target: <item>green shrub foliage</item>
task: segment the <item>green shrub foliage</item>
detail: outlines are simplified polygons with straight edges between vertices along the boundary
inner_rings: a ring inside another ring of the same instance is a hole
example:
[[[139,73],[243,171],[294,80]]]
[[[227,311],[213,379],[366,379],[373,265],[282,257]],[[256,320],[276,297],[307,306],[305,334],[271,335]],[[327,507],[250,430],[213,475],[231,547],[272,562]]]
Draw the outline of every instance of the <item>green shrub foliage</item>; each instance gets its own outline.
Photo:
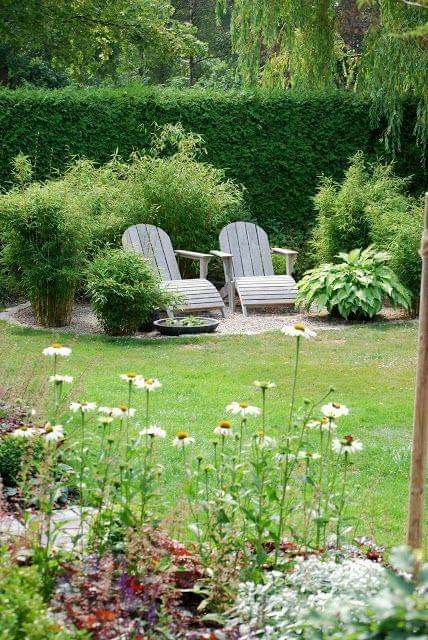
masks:
[[[14,487],[19,484],[23,464],[27,465],[30,473],[36,471],[37,465],[41,458],[42,448],[42,441],[38,439],[30,439],[14,437],[10,435],[5,435],[0,440],[0,476],[4,485]]]
[[[149,322],[151,315],[156,308],[172,302],[172,298],[160,289],[158,279],[145,259],[140,255],[118,249],[108,249],[103,252],[94,260],[89,269],[87,288],[93,310],[106,332],[112,335],[130,335],[135,333],[138,328]]]
[[[296,304],[302,304],[308,308],[314,303],[319,311],[326,306],[328,313],[348,319],[364,319],[374,317],[381,309],[384,301],[388,300],[395,309],[400,306],[407,310],[410,308],[410,296],[406,289],[401,285],[396,276],[387,264],[391,257],[385,252],[379,252],[369,246],[366,250],[355,249],[348,254],[341,253],[337,256],[341,261],[337,264],[327,263],[307,272],[298,284],[298,293]]]
[[[335,180],[341,179],[348,158],[360,148],[370,158],[383,153],[384,148],[379,140],[382,128],[373,128],[369,115],[369,103],[354,94],[337,92],[330,95],[300,94],[293,92],[263,93],[158,90],[153,88],[140,89],[129,87],[121,89],[63,89],[52,91],[21,90],[0,92],[0,126],[2,133],[2,144],[0,148],[0,183],[7,189],[12,179],[10,161],[20,152],[32,158],[35,179],[44,179],[58,170],[62,173],[73,157],[84,156],[98,164],[108,162],[116,151],[124,159],[134,151],[142,152],[149,149],[155,121],[159,125],[181,122],[185,128],[203,136],[207,150],[206,161],[227,172],[227,176],[244,185],[247,205],[253,216],[267,231],[272,240],[299,249],[312,228],[315,218],[312,200],[320,174],[329,175]],[[419,154],[412,142],[412,117],[405,115],[399,170],[402,175],[416,174],[415,185],[421,189],[422,181]]]
[[[393,164],[375,163],[371,164],[367,162],[362,152],[358,152],[350,160],[349,166],[341,183],[337,183],[330,177],[323,177],[314,199],[315,206],[318,212],[317,224],[314,230],[312,246],[314,262],[331,262],[339,252],[349,251],[356,247],[365,247],[374,243],[378,248],[389,252],[391,256],[391,267],[404,285],[409,289],[415,302],[418,297],[420,281],[421,263],[418,251],[420,243],[422,224],[422,207],[419,199],[408,195],[405,190],[409,183],[408,179],[395,176]]]
[[[23,189],[14,190],[0,197],[0,217],[3,227],[2,239],[4,246],[2,258],[4,263],[29,297],[39,323],[48,326],[61,326],[69,322],[75,289],[80,279],[88,235],[88,227],[78,200],[61,181],[54,181],[45,185],[35,183]]]
[[[52,619],[44,602],[41,595],[41,580],[37,570],[37,566],[25,567],[17,567],[3,547],[0,552],[0,640],[68,640],[88,638],[87,633],[80,631],[68,631]]]

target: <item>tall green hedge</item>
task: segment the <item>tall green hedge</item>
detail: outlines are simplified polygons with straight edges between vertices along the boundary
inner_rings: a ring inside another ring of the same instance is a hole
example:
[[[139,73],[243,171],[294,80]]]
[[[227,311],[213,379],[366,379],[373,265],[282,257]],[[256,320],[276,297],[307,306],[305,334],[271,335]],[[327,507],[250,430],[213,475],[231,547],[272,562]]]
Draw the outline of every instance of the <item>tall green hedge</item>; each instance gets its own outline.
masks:
[[[202,135],[206,143],[208,161],[227,170],[228,175],[245,186],[248,206],[254,218],[266,228],[274,240],[300,246],[312,226],[315,216],[312,201],[319,175],[323,173],[340,179],[352,154],[361,148],[369,159],[384,153],[379,131],[370,123],[368,103],[354,94],[337,92],[330,95],[300,95],[288,92],[275,94],[243,93],[215,93],[128,88],[116,89],[68,89],[45,91],[23,90],[12,91],[0,90],[0,185],[6,189],[10,183],[10,161],[20,151],[30,156],[35,164],[35,177],[43,179],[57,171],[62,171],[71,157],[83,155],[100,163],[107,161],[115,151],[126,158],[132,150],[147,148],[154,124],[182,122],[185,127]],[[414,187],[422,191],[423,181],[418,152],[411,141],[411,115],[404,129],[402,151],[396,170],[403,175],[415,174]]]

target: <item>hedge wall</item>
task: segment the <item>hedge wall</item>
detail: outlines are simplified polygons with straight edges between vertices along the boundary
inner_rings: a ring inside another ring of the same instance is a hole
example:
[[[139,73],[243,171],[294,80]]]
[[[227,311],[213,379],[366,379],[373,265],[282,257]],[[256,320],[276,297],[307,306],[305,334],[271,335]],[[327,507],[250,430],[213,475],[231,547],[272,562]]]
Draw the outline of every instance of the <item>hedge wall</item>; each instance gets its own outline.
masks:
[[[379,140],[381,132],[370,123],[368,103],[354,94],[338,92],[330,95],[298,95],[289,92],[280,94],[175,92],[165,90],[129,89],[69,89],[49,91],[20,90],[14,91],[0,90],[0,131],[2,137],[0,155],[0,185],[6,189],[10,183],[10,160],[20,151],[30,156],[35,163],[36,177],[43,179],[63,169],[72,156],[84,155],[100,163],[106,161],[116,151],[125,158],[132,150],[147,147],[154,123],[182,122],[185,127],[201,134],[205,140],[208,152],[207,159],[217,166],[226,168],[229,175],[245,186],[248,205],[253,216],[265,227],[274,239],[300,246],[314,220],[312,200],[318,177],[322,172],[340,179],[349,156],[361,148],[371,157],[382,154],[384,149]],[[401,174],[415,174],[414,186],[422,191],[423,181],[418,151],[412,141],[412,119],[410,110],[403,131],[403,149],[397,168]]]

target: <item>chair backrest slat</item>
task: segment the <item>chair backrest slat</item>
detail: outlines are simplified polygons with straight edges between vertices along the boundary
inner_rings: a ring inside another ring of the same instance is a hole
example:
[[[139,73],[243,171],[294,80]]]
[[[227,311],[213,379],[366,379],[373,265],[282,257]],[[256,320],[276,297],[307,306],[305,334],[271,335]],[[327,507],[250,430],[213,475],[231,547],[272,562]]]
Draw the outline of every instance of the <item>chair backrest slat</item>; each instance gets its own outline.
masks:
[[[168,235],[165,231],[153,225],[140,224],[129,228],[125,231],[122,237],[122,243],[124,248],[142,254],[151,262],[153,267],[157,270],[163,280],[177,280],[181,278],[171,241]]]
[[[268,236],[264,230],[253,223],[239,221],[231,223],[222,229],[219,237],[220,249],[225,252],[233,254],[232,263],[233,277],[253,276],[274,275],[273,267],[269,244]]]

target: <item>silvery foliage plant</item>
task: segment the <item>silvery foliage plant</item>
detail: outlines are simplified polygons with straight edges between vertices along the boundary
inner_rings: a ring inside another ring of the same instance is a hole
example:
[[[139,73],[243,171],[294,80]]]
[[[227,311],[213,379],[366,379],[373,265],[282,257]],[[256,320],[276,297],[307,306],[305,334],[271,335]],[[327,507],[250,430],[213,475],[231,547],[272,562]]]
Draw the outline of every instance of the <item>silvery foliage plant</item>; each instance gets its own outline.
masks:
[[[392,550],[390,559],[393,570],[367,559],[355,557],[340,561],[313,557],[301,562],[293,573],[285,574],[278,572],[267,574],[264,584],[241,583],[235,607],[233,623],[239,628],[242,640],[252,640],[263,638],[267,640],[320,639],[327,638],[331,639],[348,638],[359,640],[378,637],[403,639],[410,636],[428,640],[428,574],[426,565],[420,570],[418,580],[411,581],[414,559],[407,547],[399,547]]]

